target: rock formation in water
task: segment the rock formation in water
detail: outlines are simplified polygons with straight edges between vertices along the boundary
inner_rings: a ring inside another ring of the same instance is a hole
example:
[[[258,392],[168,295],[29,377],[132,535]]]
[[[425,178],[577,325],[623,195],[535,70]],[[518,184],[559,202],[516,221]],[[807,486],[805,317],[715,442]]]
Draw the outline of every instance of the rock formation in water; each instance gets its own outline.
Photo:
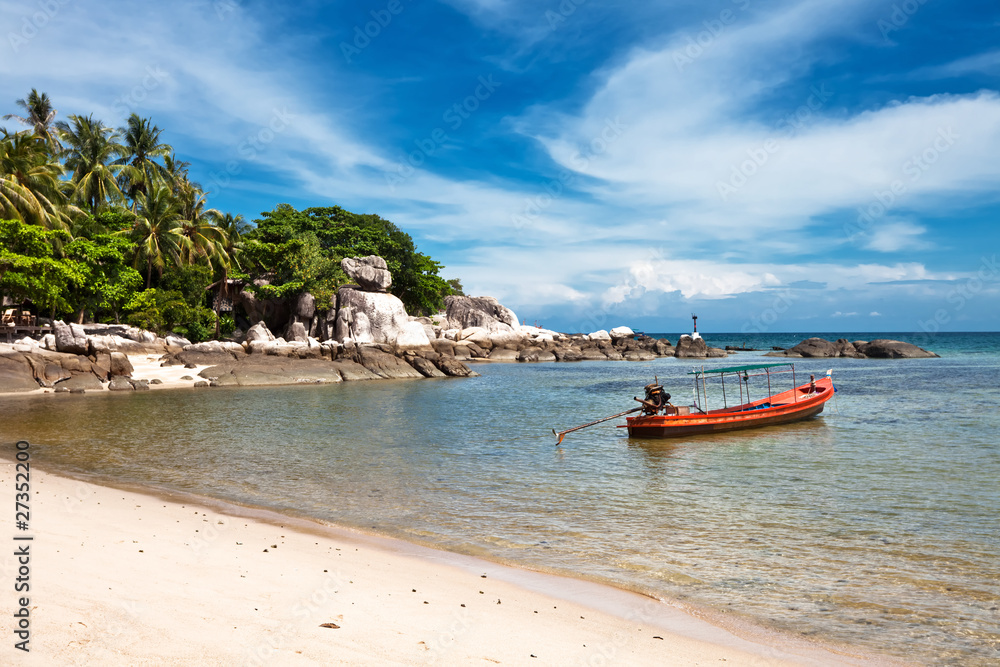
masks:
[[[860,340],[851,342],[845,339],[839,339],[835,342],[816,337],[804,340],[792,348],[770,352],[764,356],[781,357],[827,358],[854,358],[858,359],[869,358],[934,358],[940,356],[915,345],[900,341],[885,339],[877,339],[869,342]]]

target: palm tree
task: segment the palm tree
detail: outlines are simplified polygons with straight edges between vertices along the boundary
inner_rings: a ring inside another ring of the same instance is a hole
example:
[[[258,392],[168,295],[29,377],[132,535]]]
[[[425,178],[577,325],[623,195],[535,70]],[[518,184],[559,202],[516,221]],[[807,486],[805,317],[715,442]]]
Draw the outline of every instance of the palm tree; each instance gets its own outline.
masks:
[[[177,260],[179,256],[179,247],[181,218],[179,208],[169,189],[162,184],[147,193],[141,192],[137,194],[136,204],[137,214],[136,221],[130,233],[138,246],[133,265],[137,268],[142,259],[146,261],[147,275],[146,289],[150,289],[152,269],[156,267],[161,275],[167,259]]]
[[[67,229],[72,218],[82,212],[69,205],[65,190],[68,184],[60,180],[63,170],[59,163],[52,160],[47,145],[42,137],[21,133],[10,135],[5,132],[0,141],[0,217],[16,219],[43,226],[47,229]]]
[[[138,193],[150,193],[155,188],[157,183],[167,183],[171,178],[164,166],[154,160],[158,158],[166,158],[172,155],[172,149],[168,144],[160,143],[161,129],[151,123],[151,119],[143,119],[133,112],[128,119],[126,126],[119,129],[123,140],[123,149],[120,159],[114,163],[123,167],[119,177],[120,186],[128,197],[135,203]]]
[[[243,248],[242,235],[250,229],[243,216],[230,213],[222,214],[215,210],[215,223],[220,235],[219,247],[221,260],[220,265],[223,270],[223,275],[220,284],[220,298],[215,300],[216,320],[216,328],[215,337],[219,337],[221,325],[221,319],[220,315],[222,300],[228,298],[229,292],[229,273],[233,265],[240,269],[238,257]]]
[[[23,124],[32,128],[35,135],[43,139],[53,156],[57,156],[61,149],[58,139],[58,135],[53,126],[53,120],[58,112],[53,108],[50,100],[46,93],[39,93],[33,88],[26,98],[17,100],[16,104],[26,112],[26,116],[22,117],[15,114],[8,114],[3,116],[4,120],[14,119]]]
[[[188,174],[188,169],[191,163],[177,159],[175,154],[171,153],[170,155],[164,157],[164,168],[167,175],[167,179],[173,190],[175,195],[179,195],[184,188],[185,184],[189,183]]]
[[[112,163],[114,157],[121,154],[123,149],[116,141],[117,136],[114,130],[91,116],[70,115],[71,125],[64,122],[57,123],[57,128],[67,147],[64,152],[66,169],[70,171],[72,181],[75,186],[71,201],[86,208],[89,212],[95,214],[112,204],[122,201],[123,195],[115,179],[122,167]]]

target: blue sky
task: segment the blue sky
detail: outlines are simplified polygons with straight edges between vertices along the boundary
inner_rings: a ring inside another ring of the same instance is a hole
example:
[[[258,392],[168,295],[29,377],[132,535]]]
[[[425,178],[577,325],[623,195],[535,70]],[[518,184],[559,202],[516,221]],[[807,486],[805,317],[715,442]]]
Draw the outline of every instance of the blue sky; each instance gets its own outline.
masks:
[[[0,0],[2,113],[16,112],[14,101],[34,87],[49,94],[61,116],[92,113],[117,127],[133,111],[153,118],[218,207],[253,219],[282,201],[300,207],[336,205],[385,216],[413,236],[420,249],[445,264],[444,277],[459,277],[470,294],[495,295],[525,320],[569,332],[626,324],[649,331],[687,331],[693,310],[703,330],[759,332],[1000,330],[1000,38],[1000,7],[994,2],[926,0],[729,0],[611,3],[593,1],[421,0],[281,3],[233,0],[157,3]]]

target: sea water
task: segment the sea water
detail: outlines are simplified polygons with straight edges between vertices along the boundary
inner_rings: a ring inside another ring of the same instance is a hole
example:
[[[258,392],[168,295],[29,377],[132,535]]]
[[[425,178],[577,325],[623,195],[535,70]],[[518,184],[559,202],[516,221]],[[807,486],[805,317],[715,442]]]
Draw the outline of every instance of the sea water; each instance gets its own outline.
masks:
[[[459,380],[351,382],[339,385],[209,389],[0,398],[0,442],[30,439],[33,459],[40,466],[190,492],[312,517],[492,559],[609,582],[624,587],[744,616],[793,633],[931,664],[995,664],[1000,658],[1000,413],[1000,334],[941,334],[930,339],[901,335],[825,334],[825,338],[896,338],[918,342],[942,355],[939,360],[794,359],[798,383],[832,369],[838,392],[819,418],[785,426],[672,440],[629,439],[620,419],[569,434],[560,448],[551,433],[629,409],[654,376],[684,405],[692,398],[691,368],[780,361],[750,351],[724,359],[476,365],[483,377]],[[791,346],[806,335],[705,335],[710,345]],[[791,387],[790,375],[772,376],[775,391]]]

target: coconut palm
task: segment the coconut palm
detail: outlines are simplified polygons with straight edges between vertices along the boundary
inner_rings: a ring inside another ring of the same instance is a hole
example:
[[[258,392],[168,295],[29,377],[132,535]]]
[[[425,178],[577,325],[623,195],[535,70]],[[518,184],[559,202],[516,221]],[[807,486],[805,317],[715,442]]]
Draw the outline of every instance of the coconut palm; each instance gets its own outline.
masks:
[[[221,261],[220,265],[223,271],[222,279],[220,283],[220,299],[215,299],[216,313],[216,337],[220,335],[221,320],[220,313],[222,300],[229,297],[229,277],[231,269],[235,265],[239,270],[239,255],[243,248],[242,237],[250,228],[242,215],[234,215],[229,212],[222,214],[215,210],[215,225],[220,235],[219,248]]]
[[[46,93],[39,93],[34,87],[26,98],[17,100],[16,104],[26,112],[26,116],[19,116],[15,114],[8,114],[3,116],[4,120],[14,119],[26,126],[31,127],[35,135],[43,139],[53,156],[57,156],[61,149],[58,138],[58,134],[54,127],[53,122],[58,110],[53,109],[51,102]]]
[[[66,147],[64,153],[66,169],[71,172],[71,179],[75,187],[72,197],[73,202],[84,207],[91,213],[95,214],[112,204],[122,202],[124,198],[115,178],[123,167],[113,163],[113,159],[122,153],[123,148],[117,141],[117,136],[114,130],[91,116],[70,115],[70,123],[60,122],[56,126]]]
[[[69,204],[65,191],[69,185],[59,179],[64,169],[51,159],[48,147],[42,137],[21,133],[10,135],[5,132],[0,141],[0,217],[9,218],[40,225],[48,229],[67,229],[73,216],[81,213]]]
[[[206,196],[195,189],[186,194],[188,198],[180,201],[182,219],[176,231],[179,237],[178,244],[180,262],[190,264],[203,262],[212,267],[215,260],[225,264],[227,260],[223,255],[222,245],[223,237],[220,229],[215,225],[215,221],[221,214],[218,210],[205,208]]]
[[[190,182],[188,178],[188,170],[191,163],[189,162],[177,159],[175,154],[171,153],[170,155],[164,157],[164,168],[167,175],[167,179],[173,190],[175,195],[179,195],[186,185]]]
[[[130,233],[137,246],[134,265],[137,269],[142,260],[146,262],[147,275],[146,288],[150,289],[152,271],[155,267],[161,275],[168,259],[178,260],[179,256],[180,225],[182,221],[178,204],[167,186],[159,185],[148,193],[138,192],[136,200],[136,221]]]
[[[151,192],[158,183],[169,183],[170,175],[162,164],[154,161],[158,158],[166,158],[173,154],[170,145],[160,142],[160,136],[163,130],[152,124],[151,119],[144,119],[133,112],[128,119],[126,126],[119,129],[123,144],[122,156],[114,163],[123,167],[119,177],[119,185],[129,199],[135,202],[138,194]]]

